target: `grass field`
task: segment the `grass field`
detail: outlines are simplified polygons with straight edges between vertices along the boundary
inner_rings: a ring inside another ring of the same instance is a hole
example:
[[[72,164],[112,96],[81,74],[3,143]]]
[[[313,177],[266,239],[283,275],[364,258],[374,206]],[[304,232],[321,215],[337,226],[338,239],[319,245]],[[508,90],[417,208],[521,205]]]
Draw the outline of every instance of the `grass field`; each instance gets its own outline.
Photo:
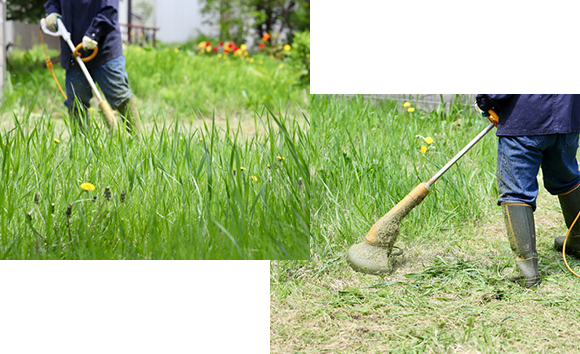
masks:
[[[343,99],[331,96],[312,96],[310,137],[317,147],[310,155],[312,261],[277,261],[271,263],[271,351],[277,353],[385,353],[497,353],[501,352],[568,353],[580,351],[576,338],[580,335],[578,299],[580,295],[580,281],[565,269],[560,253],[553,250],[553,238],[566,232],[557,198],[541,191],[535,216],[542,285],[529,291],[504,279],[504,273],[513,263],[500,209],[496,204],[497,191],[495,179],[496,139],[492,132],[482,140],[435,184],[427,198],[402,221],[397,245],[404,253],[396,258],[393,273],[382,276],[362,275],[351,270],[344,259],[350,245],[361,242],[371,226],[419,183],[426,181],[488,124],[468,103],[459,98],[443,109],[409,112],[399,103],[385,100]],[[580,267],[579,260],[568,258],[573,270]],[[428,136],[433,139],[432,145],[426,142]]]
[[[0,258],[9,259],[304,259],[309,257],[310,194],[309,171],[309,124],[308,101],[303,98],[308,89],[298,86],[299,75],[287,70],[284,63],[270,58],[256,56],[254,62],[193,55],[184,50],[128,47],[126,54],[131,87],[138,97],[146,134],[139,140],[125,136],[108,137],[97,111],[91,113],[91,126],[83,131],[76,130],[68,120],[60,94],[48,70],[34,65],[43,59],[39,49],[13,53],[11,83],[3,100],[0,135]],[[88,192],[81,189],[82,183],[91,183],[97,189]],[[64,86],[64,71],[57,67],[56,72]]]

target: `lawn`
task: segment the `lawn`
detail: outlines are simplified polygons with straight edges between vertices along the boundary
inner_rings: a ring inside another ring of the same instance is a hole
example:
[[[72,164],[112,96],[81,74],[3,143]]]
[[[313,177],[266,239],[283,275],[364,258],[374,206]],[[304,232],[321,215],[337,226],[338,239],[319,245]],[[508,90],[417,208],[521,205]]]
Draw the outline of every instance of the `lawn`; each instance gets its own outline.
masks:
[[[429,180],[439,169],[489,123],[461,96],[444,107],[429,111],[415,110],[411,113],[400,102],[313,95],[311,101],[310,139],[318,146],[310,155],[312,261],[276,261],[271,263],[271,353],[318,353],[385,352],[410,353],[579,352],[580,346],[575,339],[580,335],[578,299],[580,295],[580,282],[565,268],[560,254],[553,249],[553,238],[566,232],[557,198],[541,190],[535,215],[542,285],[530,291],[504,279],[504,273],[513,263],[500,208],[496,206],[495,157],[497,142],[493,133],[488,134],[435,184],[427,198],[402,221],[397,245],[404,254],[394,258],[394,272],[379,276],[356,273],[346,264],[345,253],[351,245],[362,242],[370,227],[418,184]],[[569,257],[571,268],[578,270],[580,261]]]
[[[59,92],[48,70],[39,66],[44,56],[39,48],[24,52],[15,51],[12,55],[11,79],[2,103],[0,127],[0,258],[9,259],[305,259],[309,257],[310,197],[309,161],[309,101],[305,99],[308,88],[299,85],[299,74],[293,72],[285,61],[252,54],[253,61],[197,54],[186,48],[143,48],[130,45],[125,51],[131,88],[138,97],[146,134],[138,140],[125,135],[109,137],[96,110],[90,113],[90,128],[80,131],[70,124]],[[57,77],[64,86],[64,70],[56,68]],[[96,188],[88,191],[80,187],[88,182]]]

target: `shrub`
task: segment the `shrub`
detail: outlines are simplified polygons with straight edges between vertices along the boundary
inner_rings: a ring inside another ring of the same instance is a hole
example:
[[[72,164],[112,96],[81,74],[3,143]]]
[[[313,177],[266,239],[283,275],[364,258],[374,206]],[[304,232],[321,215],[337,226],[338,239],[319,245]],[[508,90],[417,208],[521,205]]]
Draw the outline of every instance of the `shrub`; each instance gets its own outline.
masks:
[[[291,65],[296,69],[300,71],[300,77],[303,84],[310,84],[310,32],[308,31],[294,33],[295,35],[294,40],[292,44],[292,48],[288,55],[291,61]]]

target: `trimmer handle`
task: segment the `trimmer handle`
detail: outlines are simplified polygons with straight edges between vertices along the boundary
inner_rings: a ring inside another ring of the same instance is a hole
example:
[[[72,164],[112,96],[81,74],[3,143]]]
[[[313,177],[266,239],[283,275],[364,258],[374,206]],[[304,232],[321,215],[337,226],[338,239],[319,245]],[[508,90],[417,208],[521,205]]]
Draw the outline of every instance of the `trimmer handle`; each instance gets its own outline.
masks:
[[[496,112],[491,109],[486,112],[484,111],[483,110],[482,115],[485,117],[489,119],[491,123],[493,123],[496,128],[498,126],[499,118],[499,117]]]
[[[70,33],[67,30],[64,24],[60,18],[57,18],[57,31],[52,31],[49,29],[45,19],[44,18],[40,20],[40,26],[43,32],[49,35],[57,37],[60,36],[62,37],[64,41],[68,43],[73,53],[73,56],[81,57],[79,51],[82,47],[82,43],[74,47],[70,41],[71,37]],[[80,59],[84,62],[87,62],[91,60],[95,57],[98,52],[98,47],[96,47],[91,54],[87,57]]]
[[[57,31],[52,31],[49,29],[45,18],[40,19],[40,26],[43,32],[49,35],[57,37],[59,36],[63,37],[64,41],[70,40],[70,34],[67,30],[62,21],[60,18],[57,18]]]

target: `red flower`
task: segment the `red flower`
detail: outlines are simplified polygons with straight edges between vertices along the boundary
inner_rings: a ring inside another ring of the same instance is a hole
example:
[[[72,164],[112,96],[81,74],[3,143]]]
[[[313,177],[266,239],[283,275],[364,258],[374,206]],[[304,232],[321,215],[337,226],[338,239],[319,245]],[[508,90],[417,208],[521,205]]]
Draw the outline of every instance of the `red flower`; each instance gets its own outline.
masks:
[[[216,45],[214,48],[213,46],[213,51],[216,52],[218,51],[218,47]]]
[[[265,44],[264,43],[260,43],[258,46],[260,50],[261,49],[265,47]]]
[[[233,50],[234,52],[238,50],[240,48],[238,46],[234,46]]]
[[[220,41],[219,44],[219,46],[223,46],[223,41]]]
[[[262,39],[266,41],[270,38],[270,34],[269,33],[265,33],[262,38]]]
[[[206,47],[209,47],[211,45],[209,41],[206,42]]]

